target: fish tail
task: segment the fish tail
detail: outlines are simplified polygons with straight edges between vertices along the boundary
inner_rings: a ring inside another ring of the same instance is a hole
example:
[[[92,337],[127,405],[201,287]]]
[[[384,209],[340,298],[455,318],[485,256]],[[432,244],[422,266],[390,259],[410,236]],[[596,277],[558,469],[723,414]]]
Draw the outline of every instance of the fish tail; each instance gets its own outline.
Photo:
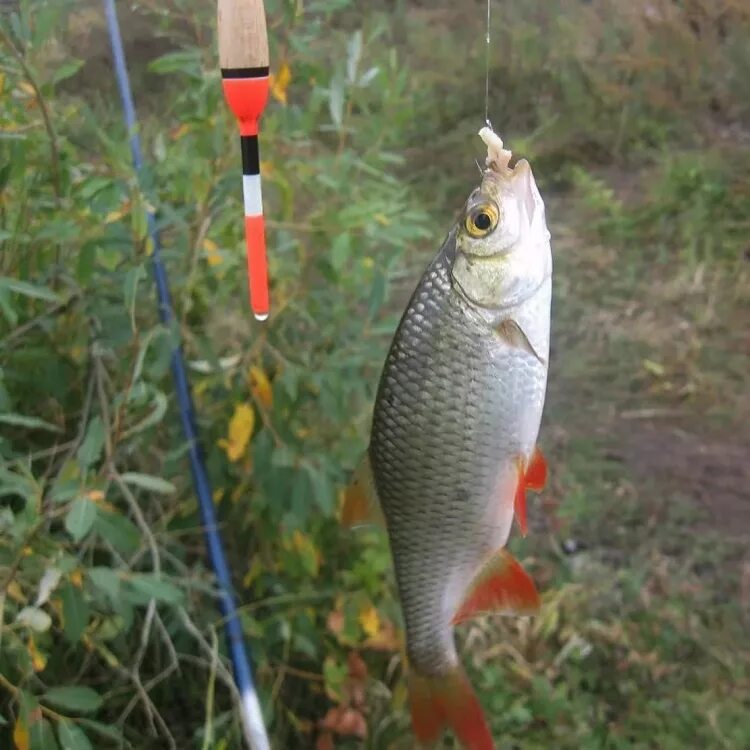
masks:
[[[445,728],[450,728],[462,744],[466,750],[494,750],[494,744],[482,708],[465,672],[460,666],[450,673],[431,677],[423,676],[411,670],[409,676],[409,699],[413,730],[417,739],[422,743],[431,743],[437,740]]]

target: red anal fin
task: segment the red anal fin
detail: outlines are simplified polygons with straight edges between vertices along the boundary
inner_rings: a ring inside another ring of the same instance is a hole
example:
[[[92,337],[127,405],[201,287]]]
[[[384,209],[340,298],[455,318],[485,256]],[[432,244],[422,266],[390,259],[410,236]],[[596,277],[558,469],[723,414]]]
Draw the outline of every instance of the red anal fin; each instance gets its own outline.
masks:
[[[448,674],[427,678],[413,672],[409,674],[409,698],[413,730],[418,741],[427,744],[434,743],[440,736],[446,727],[451,729],[466,750],[494,750],[494,744],[480,704],[465,674],[460,667]]]
[[[533,580],[509,552],[501,550],[484,566],[473,582],[465,599],[453,619],[453,624],[459,624],[479,614],[492,613],[535,614],[540,606],[540,599]]]

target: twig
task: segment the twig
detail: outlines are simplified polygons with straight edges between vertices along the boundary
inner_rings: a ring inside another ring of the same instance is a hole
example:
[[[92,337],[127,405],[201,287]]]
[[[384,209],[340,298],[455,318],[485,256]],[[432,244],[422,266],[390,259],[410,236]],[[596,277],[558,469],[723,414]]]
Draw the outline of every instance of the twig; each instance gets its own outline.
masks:
[[[135,519],[137,525],[145,537],[148,546],[151,552],[153,569],[157,576],[161,576],[161,559],[157,543],[149,525],[145,518],[137,501],[130,489],[124,481],[112,462],[108,462],[108,473],[118,487],[126,501]]]
[[[13,695],[15,699],[19,697],[20,689],[14,685],[0,672],[0,685]],[[59,721],[67,720],[68,717],[58,713],[42,705],[40,707],[43,713],[50,718]]]
[[[212,658],[210,664],[210,668],[208,684],[206,692],[205,709],[204,736],[203,742],[201,750],[209,750],[213,740],[213,717],[215,690],[215,685],[218,661],[218,644],[216,636],[215,629],[211,628],[211,638]]]
[[[203,651],[209,658],[209,662],[213,657],[213,653],[210,645],[198,628],[190,618],[184,608],[179,608],[178,612],[185,628],[196,640]],[[229,688],[235,703],[239,705],[241,699],[232,675],[220,659],[217,663],[217,672]]]

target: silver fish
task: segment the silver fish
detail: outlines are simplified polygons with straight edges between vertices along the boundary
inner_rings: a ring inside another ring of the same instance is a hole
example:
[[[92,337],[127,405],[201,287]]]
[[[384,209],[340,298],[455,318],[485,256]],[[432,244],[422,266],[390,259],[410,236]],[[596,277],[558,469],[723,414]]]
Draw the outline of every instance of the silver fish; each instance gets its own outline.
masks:
[[[421,279],[400,322],[387,357],[377,393],[369,448],[346,496],[343,520],[352,525],[379,510],[385,521],[405,623],[412,723],[417,740],[431,743],[449,726],[467,749],[488,750],[494,745],[479,703],[461,667],[454,641],[454,625],[485,611],[532,613],[539,607],[539,597],[529,576],[505,549],[514,516],[526,533],[525,489],[542,489],[547,467],[536,445],[545,397],[549,350],[552,258],[544,206],[528,162],[522,160],[510,169],[510,156],[497,136],[486,128],[480,132],[488,147],[487,168],[439,251]]]

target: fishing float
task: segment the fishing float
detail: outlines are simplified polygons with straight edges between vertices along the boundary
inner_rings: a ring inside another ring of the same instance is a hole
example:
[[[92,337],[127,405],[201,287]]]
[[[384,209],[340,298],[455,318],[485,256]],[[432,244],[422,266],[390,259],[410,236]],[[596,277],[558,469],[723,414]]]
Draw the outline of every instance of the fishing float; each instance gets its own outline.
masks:
[[[219,57],[224,95],[228,105],[238,122],[240,134],[244,212],[244,228],[250,305],[256,320],[267,320],[269,313],[269,296],[266,243],[262,201],[258,136],[260,119],[267,103],[269,90],[269,50],[265,10],[263,0],[218,0],[217,7]]]

